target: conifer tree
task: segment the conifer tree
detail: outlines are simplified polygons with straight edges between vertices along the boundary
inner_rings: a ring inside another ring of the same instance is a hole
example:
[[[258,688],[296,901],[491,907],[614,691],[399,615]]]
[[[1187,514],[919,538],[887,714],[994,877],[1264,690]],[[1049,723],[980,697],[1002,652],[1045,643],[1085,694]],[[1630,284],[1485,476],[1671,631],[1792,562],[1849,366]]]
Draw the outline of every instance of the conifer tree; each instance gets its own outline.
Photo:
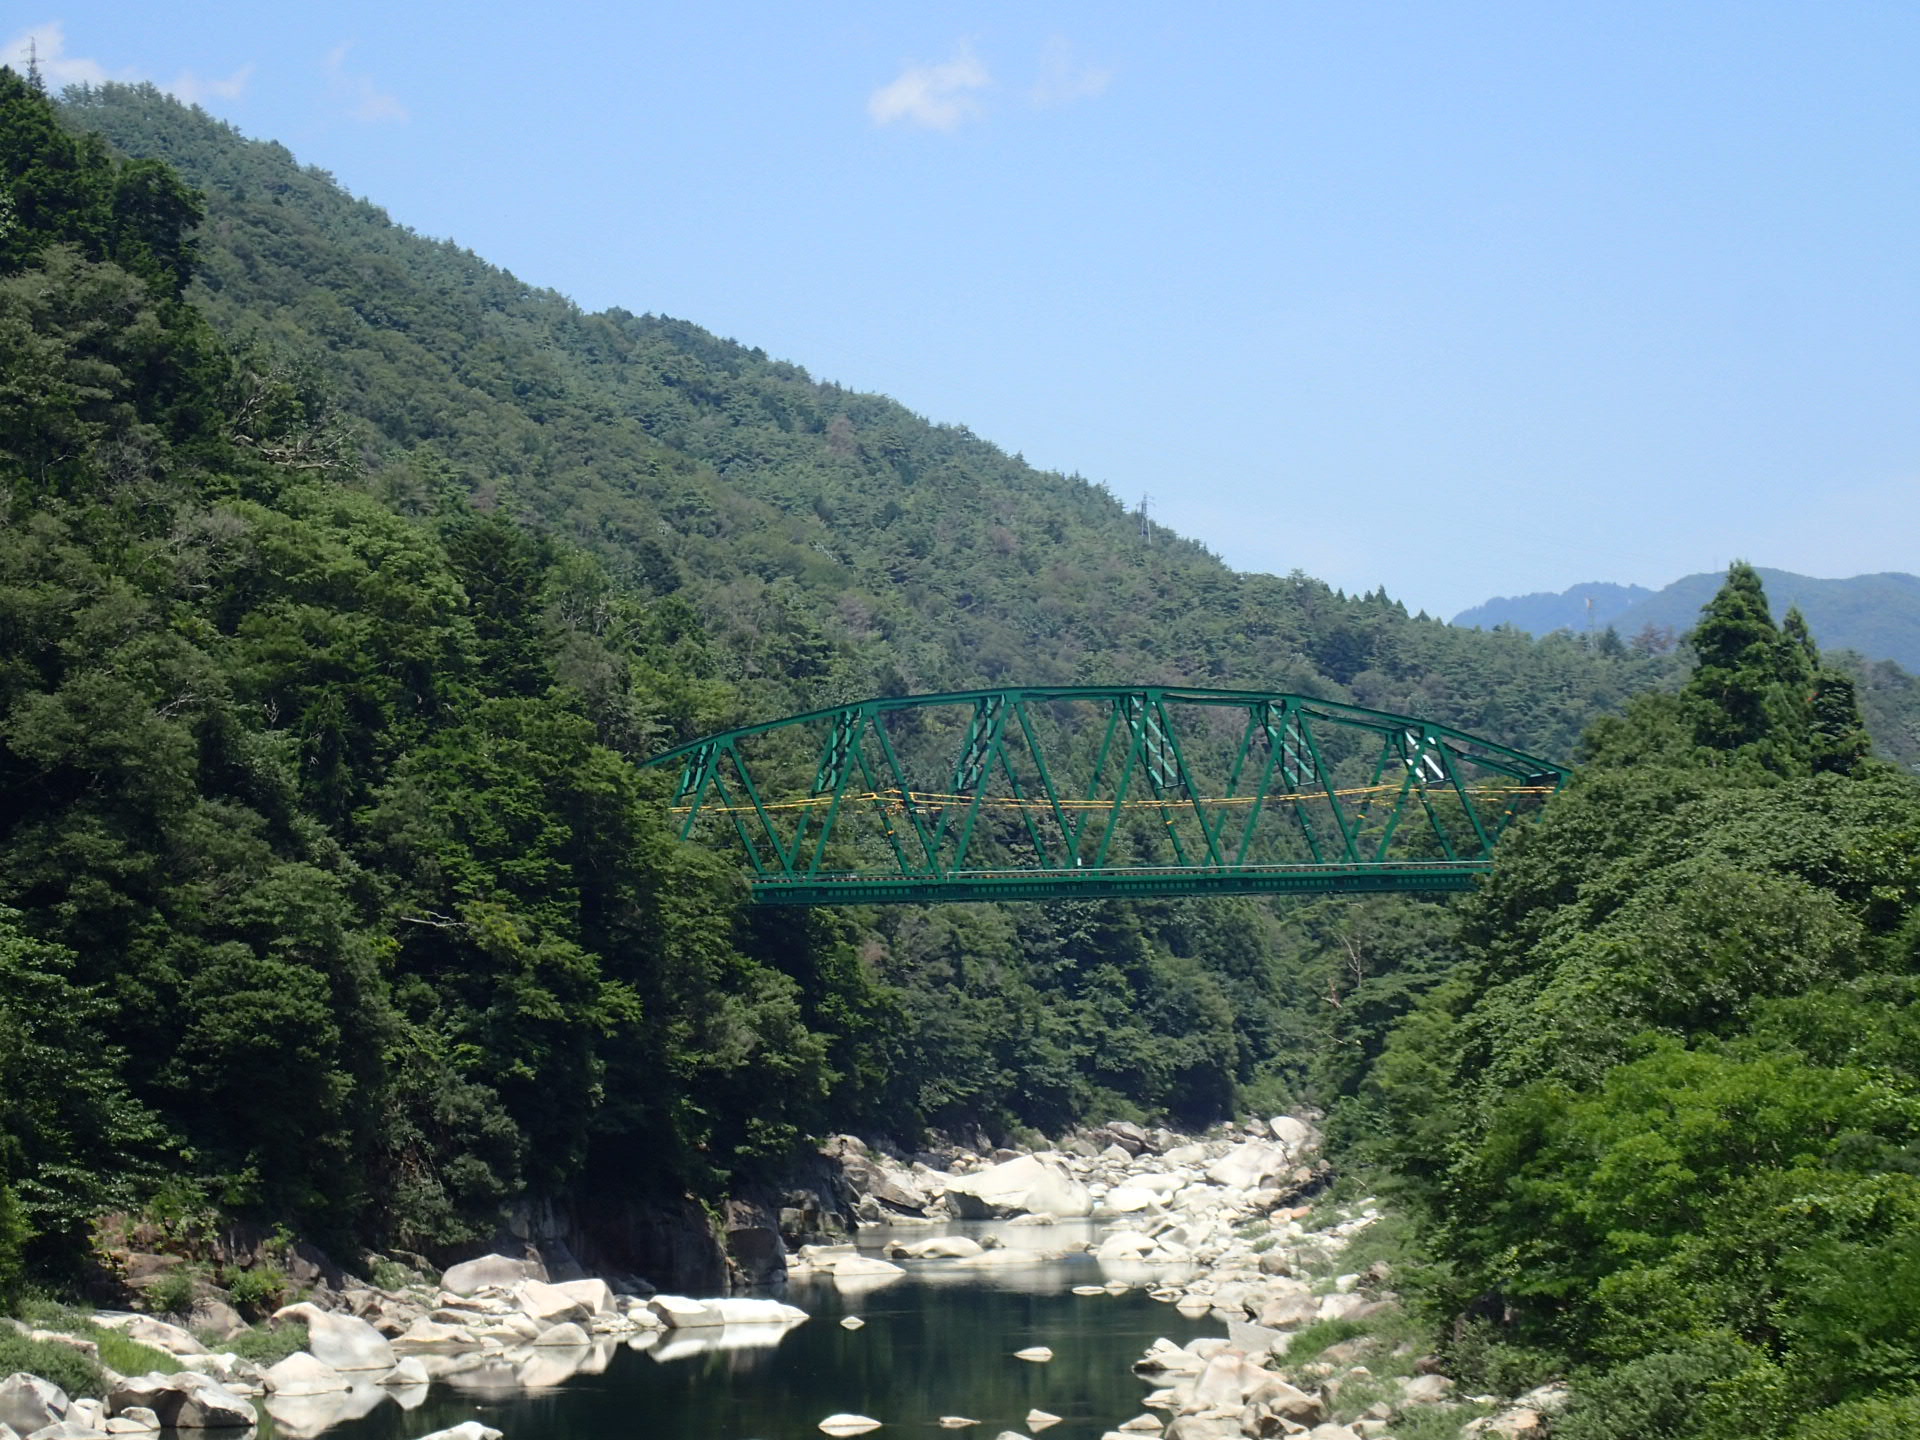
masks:
[[[1802,619],[1785,635],[1772,620],[1762,581],[1752,566],[1739,560],[1730,567],[1726,583],[1702,611],[1702,620],[1689,638],[1699,663],[1684,693],[1696,744],[1710,750],[1748,754],[1779,774],[1805,773],[1813,673],[1812,643]]]

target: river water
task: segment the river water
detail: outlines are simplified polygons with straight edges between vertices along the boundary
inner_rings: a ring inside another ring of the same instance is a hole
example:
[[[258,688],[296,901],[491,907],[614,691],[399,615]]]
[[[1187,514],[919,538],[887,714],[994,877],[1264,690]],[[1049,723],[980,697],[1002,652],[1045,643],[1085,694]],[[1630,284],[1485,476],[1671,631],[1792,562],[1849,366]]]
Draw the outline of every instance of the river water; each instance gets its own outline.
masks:
[[[641,1349],[607,1340],[588,1352],[534,1352],[544,1376],[524,1365],[469,1372],[397,1400],[366,1395],[371,1411],[357,1419],[335,1419],[342,1407],[330,1401],[273,1428],[278,1440],[324,1433],[326,1440],[407,1440],[474,1418],[503,1431],[508,1440],[618,1440],[820,1440],[819,1421],[836,1412],[853,1412],[883,1421],[875,1440],[903,1433],[987,1440],[1007,1429],[1032,1434],[1025,1417],[1035,1407],[1063,1418],[1043,1433],[1047,1440],[1089,1440],[1140,1413],[1149,1386],[1128,1369],[1157,1335],[1182,1343],[1198,1333],[1219,1333],[1218,1322],[1191,1321],[1144,1293],[1147,1272],[1132,1270],[1135,1287],[1122,1294],[1074,1295],[1071,1288],[1114,1279],[1086,1254],[990,1268],[966,1268],[947,1262],[905,1262],[909,1274],[879,1283],[812,1279],[792,1281],[779,1295],[812,1317],[789,1328],[753,1326],[673,1332]],[[1054,1249],[1092,1235],[1088,1227],[1064,1224],[1052,1227],[952,1226],[954,1233],[999,1233],[1011,1247]],[[982,1423],[968,1431],[940,1431],[934,1424],[943,1415],[971,1416]],[[1013,1358],[1013,1352],[1038,1344],[1053,1349],[1053,1360],[1038,1364]],[[860,1246],[877,1253],[887,1236],[863,1230]],[[850,1314],[867,1322],[857,1330],[838,1323]],[[902,1235],[918,1239],[939,1232],[916,1227]]]

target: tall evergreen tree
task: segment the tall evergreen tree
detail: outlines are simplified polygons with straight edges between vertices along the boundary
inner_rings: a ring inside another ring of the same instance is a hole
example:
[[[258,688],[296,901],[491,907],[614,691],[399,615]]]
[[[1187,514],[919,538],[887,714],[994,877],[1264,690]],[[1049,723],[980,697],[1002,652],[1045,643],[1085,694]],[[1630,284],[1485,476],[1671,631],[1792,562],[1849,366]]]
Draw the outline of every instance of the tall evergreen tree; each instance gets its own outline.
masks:
[[[1803,619],[1794,633],[1784,633],[1773,623],[1761,578],[1751,565],[1739,560],[1730,567],[1726,583],[1702,611],[1702,620],[1689,637],[1699,664],[1684,693],[1696,743],[1707,750],[1746,755],[1778,774],[1805,773],[1813,664]]]

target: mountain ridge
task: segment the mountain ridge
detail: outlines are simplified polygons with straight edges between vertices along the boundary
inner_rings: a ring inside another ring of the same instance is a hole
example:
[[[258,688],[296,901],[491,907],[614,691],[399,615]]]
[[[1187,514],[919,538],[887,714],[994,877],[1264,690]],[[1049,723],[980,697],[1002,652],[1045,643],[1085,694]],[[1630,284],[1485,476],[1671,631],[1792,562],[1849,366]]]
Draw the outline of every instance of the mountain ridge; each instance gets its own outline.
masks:
[[[1870,660],[1892,660],[1910,672],[1920,668],[1920,576],[1890,570],[1830,580],[1766,567],[1756,567],[1778,619],[1797,605],[1825,648],[1853,650]],[[1589,581],[1562,591],[1492,599],[1454,616],[1453,626],[1491,628],[1504,624],[1537,636],[1559,629],[1613,628],[1625,639],[1650,628],[1679,635],[1689,630],[1723,578],[1723,572],[1697,572],[1656,590]],[[1583,601],[1590,595],[1598,601],[1590,617]]]

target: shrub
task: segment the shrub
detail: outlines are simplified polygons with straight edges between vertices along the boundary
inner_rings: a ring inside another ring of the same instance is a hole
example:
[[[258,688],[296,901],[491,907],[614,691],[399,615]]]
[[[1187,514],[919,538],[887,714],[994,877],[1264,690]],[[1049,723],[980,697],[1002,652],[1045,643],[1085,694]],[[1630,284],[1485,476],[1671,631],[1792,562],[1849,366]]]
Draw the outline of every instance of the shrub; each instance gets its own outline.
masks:
[[[195,1297],[195,1277],[184,1266],[162,1273],[145,1291],[145,1298],[150,1309],[156,1313],[182,1315],[190,1311]]]
[[[32,1340],[8,1326],[0,1326],[0,1374],[24,1372],[51,1382],[72,1397],[102,1397],[105,1393],[104,1379],[98,1364],[79,1351],[57,1342]]]
[[[267,1263],[248,1269],[230,1271],[224,1276],[225,1284],[234,1305],[259,1313],[276,1308],[282,1303],[287,1292],[287,1276],[277,1267]]]
[[[1755,1352],[1730,1337],[1704,1339],[1688,1347],[1649,1354],[1597,1373],[1577,1383],[1569,1407],[1555,1420],[1554,1440],[1687,1440],[1710,1431],[1726,1387],[1750,1367]]]
[[[1920,1393],[1911,1392],[1899,1395],[1869,1397],[1823,1411],[1801,1422],[1791,1433],[1791,1440],[1886,1440],[1890,1437],[1920,1435]]]
[[[1316,1357],[1333,1345],[1370,1333],[1370,1328],[1365,1322],[1341,1318],[1318,1321],[1305,1326],[1293,1334],[1283,1357],[1284,1363],[1289,1367],[1304,1363]]]
[[[391,1291],[399,1290],[422,1281],[424,1277],[410,1267],[399,1261],[383,1257],[373,1263],[368,1276],[372,1284],[381,1289]]]
[[[1438,1347],[1445,1373],[1453,1377],[1464,1390],[1506,1395],[1518,1395],[1553,1377],[1560,1365],[1555,1356],[1546,1351],[1502,1341],[1499,1332],[1489,1321],[1477,1320],[1460,1322]]]

